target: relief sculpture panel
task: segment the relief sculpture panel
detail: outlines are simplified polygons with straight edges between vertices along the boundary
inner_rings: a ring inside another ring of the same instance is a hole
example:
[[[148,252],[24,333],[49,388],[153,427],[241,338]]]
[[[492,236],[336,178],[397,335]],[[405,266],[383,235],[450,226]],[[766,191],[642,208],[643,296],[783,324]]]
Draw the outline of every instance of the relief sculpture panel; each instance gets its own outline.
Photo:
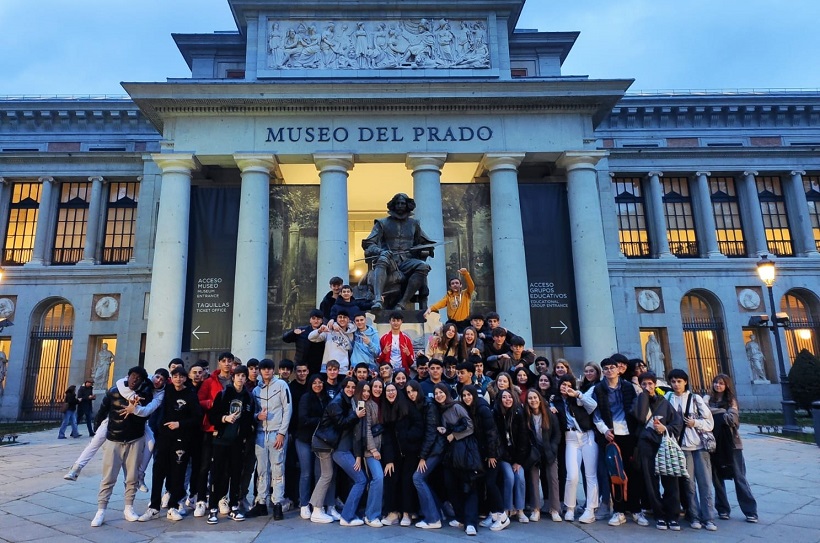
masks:
[[[267,68],[280,70],[295,69],[353,70],[384,69],[471,69],[490,68],[487,23],[483,20],[420,19],[412,20],[363,21],[347,20],[332,21],[302,20],[280,21],[269,19],[267,27]]]

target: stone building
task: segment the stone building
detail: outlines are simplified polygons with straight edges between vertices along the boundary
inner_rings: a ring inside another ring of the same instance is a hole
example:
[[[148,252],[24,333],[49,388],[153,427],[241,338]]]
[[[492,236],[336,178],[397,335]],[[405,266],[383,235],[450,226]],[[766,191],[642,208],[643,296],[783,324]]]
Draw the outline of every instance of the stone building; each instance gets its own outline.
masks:
[[[663,356],[651,355],[656,364],[687,369],[699,390],[721,371],[734,377],[745,407],[777,407],[780,396],[777,356],[769,332],[748,327],[750,316],[771,312],[766,290],[754,271],[762,254],[777,261],[776,310],[789,312],[793,327],[781,332],[787,364],[802,347],[818,353],[820,298],[820,94],[813,92],[627,94],[631,79],[601,80],[561,72],[578,33],[517,29],[524,0],[478,0],[450,3],[415,0],[399,4],[366,0],[286,2],[279,0],[229,0],[238,31],[173,36],[191,71],[191,78],[123,84],[129,98],[0,98],[0,238],[3,273],[0,295],[0,347],[9,360],[0,398],[0,418],[47,419],[68,386],[95,372],[104,343],[115,354],[108,381],[137,363],[156,369],[178,355],[190,362],[229,349],[242,359],[287,353],[281,330],[303,322],[336,274],[357,283],[367,271],[360,243],[393,194],[404,191],[416,199],[416,216],[432,239],[446,241],[430,261],[430,300],[444,296],[447,277],[467,266],[477,281],[476,308],[500,312],[502,323],[550,358],[565,357],[577,366],[617,351],[643,358],[651,335]],[[753,333],[764,355],[765,380],[752,374],[746,350]]]

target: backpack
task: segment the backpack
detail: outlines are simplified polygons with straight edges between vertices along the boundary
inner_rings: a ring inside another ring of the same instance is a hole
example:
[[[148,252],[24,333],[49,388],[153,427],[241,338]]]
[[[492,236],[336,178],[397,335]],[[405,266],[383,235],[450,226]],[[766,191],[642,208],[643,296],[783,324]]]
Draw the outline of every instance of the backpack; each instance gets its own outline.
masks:
[[[612,496],[614,501],[623,501],[627,500],[627,483],[628,479],[625,471],[624,464],[620,449],[616,443],[612,442],[606,445],[605,450],[606,465],[610,480],[612,491]],[[620,493],[615,490],[620,488]]]

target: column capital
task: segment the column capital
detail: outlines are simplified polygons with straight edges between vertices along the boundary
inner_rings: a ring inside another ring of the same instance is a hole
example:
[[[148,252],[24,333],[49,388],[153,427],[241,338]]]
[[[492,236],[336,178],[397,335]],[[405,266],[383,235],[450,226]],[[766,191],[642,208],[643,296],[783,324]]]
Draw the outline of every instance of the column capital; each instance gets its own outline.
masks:
[[[42,183],[49,183],[53,184],[57,182],[56,181],[53,176],[43,176],[38,178],[38,180]]]
[[[433,171],[440,173],[443,166],[447,158],[447,153],[408,153],[406,156],[406,162],[405,162],[407,169],[414,171]]]
[[[271,154],[241,153],[235,153],[233,156],[234,160],[242,173],[251,172],[269,174],[273,172],[276,167],[277,163],[275,156]]]
[[[89,176],[87,181],[91,182],[98,181],[103,184],[107,183],[107,180],[102,176]]]
[[[0,176],[0,185],[7,185],[9,184],[9,180],[5,177]]]
[[[663,177],[664,175],[665,174],[661,171],[650,171],[647,173],[647,177],[651,177],[649,178],[656,177]]]
[[[565,168],[568,172],[577,169],[586,169],[595,170],[595,167],[600,160],[608,156],[610,152],[603,150],[590,150],[586,151],[564,151],[555,163],[560,167]]]
[[[322,173],[332,171],[343,173],[349,172],[354,166],[354,158],[352,154],[338,153],[315,153],[313,156],[314,163],[317,169]]]
[[[759,173],[758,171],[751,170],[747,170],[743,172],[744,177],[755,177],[760,174]]]
[[[708,171],[696,171],[695,174],[698,177],[704,176],[708,177],[712,175],[712,172]]]
[[[517,171],[517,169],[525,157],[525,153],[486,153],[481,161],[481,167],[491,172],[502,170],[508,170]]]
[[[192,171],[198,167],[198,162],[193,153],[153,153],[151,157],[161,170],[163,174],[168,173],[178,173],[190,176]]]
[[[795,176],[802,176],[806,175],[806,171],[804,170],[792,170],[790,173],[790,175]]]

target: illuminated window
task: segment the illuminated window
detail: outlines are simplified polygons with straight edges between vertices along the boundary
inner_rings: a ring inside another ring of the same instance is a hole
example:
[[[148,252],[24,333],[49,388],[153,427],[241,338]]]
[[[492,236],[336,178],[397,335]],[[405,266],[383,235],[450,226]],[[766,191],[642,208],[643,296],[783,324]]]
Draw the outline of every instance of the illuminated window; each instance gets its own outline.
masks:
[[[811,306],[808,299],[794,291],[790,291],[780,300],[780,311],[788,313],[790,320],[790,327],[784,328],[789,357],[793,362],[801,350],[805,349],[815,355],[819,352],[818,347],[818,334],[820,330],[820,323],[812,313]]]
[[[12,183],[12,194],[9,209],[9,218],[3,255],[3,265],[21,265],[31,260],[34,243],[42,184],[33,182]]]
[[[671,177],[662,179],[664,212],[666,220],[667,237],[671,253],[679,257],[695,257],[699,255],[690,195],[688,181],[686,177]]]
[[[713,214],[716,226],[716,234],[718,245],[721,253],[729,257],[744,257],[746,252],[735,182],[732,177],[709,177],[710,194],[713,210]]]
[[[125,264],[132,258],[136,226],[136,217],[140,186],[138,182],[115,182],[109,184],[109,193],[106,222],[106,230],[102,258],[102,264]]]
[[[650,257],[649,239],[646,225],[645,206],[641,188],[641,179],[637,177],[615,177],[613,181],[615,188],[615,200],[617,208],[618,218],[620,247],[623,254],[628,258]]]
[[[90,197],[91,183],[87,182],[76,183],[69,182],[60,184],[61,189],[59,202],[52,261],[53,264],[74,264],[82,259],[85,242]]]
[[[703,296],[690,292],[682,299],[680,307],[686,354],[688,362],[689,385],[692,390],[700,395],[707,392],[714,376],[721,373],[727,373],[728,363],[727,352],[724,340],[724,326],[722,320],[716,316],[711,303]]]
[[[813,233],[813,237],[817,250],[820,251],[820,176],[803,176],[803,183],[806,194],[806,198],[808,203],[809,214]]]
[[[780,178],[776,176],[757,176],[756,183],[767,243],[767,247],[770,253],[779,256],[793,256],[794,253]]]

